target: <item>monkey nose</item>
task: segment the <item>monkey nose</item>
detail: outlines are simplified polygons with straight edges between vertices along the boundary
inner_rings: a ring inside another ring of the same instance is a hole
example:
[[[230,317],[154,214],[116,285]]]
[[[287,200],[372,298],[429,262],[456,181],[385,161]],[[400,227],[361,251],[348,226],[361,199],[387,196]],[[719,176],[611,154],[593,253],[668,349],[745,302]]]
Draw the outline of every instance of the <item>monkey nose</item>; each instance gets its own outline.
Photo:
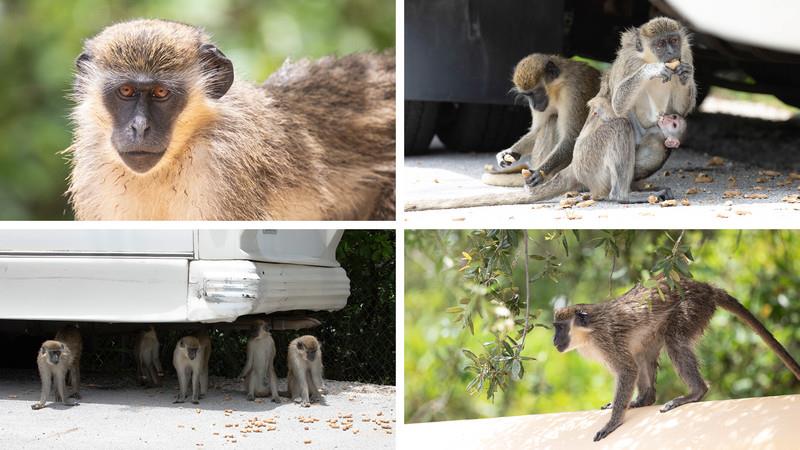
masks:
[[[146,133],[150,128],[148,121],[144,116],[136,116],[131,122],[130,126],[132,134],[133,139],[136,140],[143,139]]]

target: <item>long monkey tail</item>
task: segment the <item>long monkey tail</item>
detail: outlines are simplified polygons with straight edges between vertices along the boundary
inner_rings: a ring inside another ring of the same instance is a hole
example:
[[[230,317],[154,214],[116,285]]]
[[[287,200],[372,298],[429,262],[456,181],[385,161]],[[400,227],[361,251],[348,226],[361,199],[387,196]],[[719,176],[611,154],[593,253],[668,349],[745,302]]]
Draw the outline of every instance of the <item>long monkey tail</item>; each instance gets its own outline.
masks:
[[[526,204],[549,199],[579,188],[579,184],[575,179],[568,167],[556,174],[553,178],[534,188],[529,192],[516,190],[505,194],[496,193],[451,199],[425,199],[406,203],[405,211],[416,211],[438,209],[447,209],[503,205]]]
[[[776,354],[797,379],[800,380],[800,365],[752,313],[745,308],[737,299],[726,293],[716,298],[717,305],[730,312],[742,320],[758,334],[762,339]]]

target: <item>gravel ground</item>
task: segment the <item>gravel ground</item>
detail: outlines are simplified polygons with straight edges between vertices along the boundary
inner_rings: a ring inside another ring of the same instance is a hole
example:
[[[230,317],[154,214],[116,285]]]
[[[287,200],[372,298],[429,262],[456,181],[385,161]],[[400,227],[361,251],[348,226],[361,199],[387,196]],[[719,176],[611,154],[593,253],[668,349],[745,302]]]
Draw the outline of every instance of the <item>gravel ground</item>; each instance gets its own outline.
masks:
[[[670,187],[678,200],[678,206],[664,208],[659,205],[625,205],[604,201],[580,208],[561,208],[560,203],[563,197],[546,203],[428,211],[406,212],[403,221],[412,226],[441,228],[447,224],[455,227],[496,226],[498,218],[504,220],[504,226],[520,226],[588,228],[671,227],[702,227],[725,228],[754,226],[765,227],[791,227],[800,225],[800,203],[796,203],[800,185],[800,121],[793,119],[778,122],[723,114],[697,113],[689,117],[689,132],[683,146],[672,154],[663,169],[645,181],[656,187]],[[492,162],[494,155],[486,153],[444,153],[440,150],[424,156],[409,156],[405,157],[404,184],[404,201],[426,198],[453,198],[491,192],[507,192],[511,189],[483,185],[480,180],[484,165]],[[647,198],[642,192],[633,198]],[[689,206],[680,204],[684,198]]]
[[[117,380],[96,381],[89,379],[80,388],[83,397],[79,406],[48,405],[45,409],[34,411],[29,407],[38,399],[40,388],[37,375],[29,371],[3,371],[0,377],[0,449],[94,449],[176,448],[181,449],[218,448],[390,449],[395,447],[395,387],[327,380],[328,393],[322,403],[313,403],[310,408],[302,408],[286,399],[280,406],[267,399],[258,399],[254,402],[246,401],[241,383],[233,380],[212,377],[208,396],[197,405],[171,403],[177,391],[177,381],[168,379],[163,388],[148,389],[130,386]],[[280,379],[278,389],[285,390],[285,380]]]

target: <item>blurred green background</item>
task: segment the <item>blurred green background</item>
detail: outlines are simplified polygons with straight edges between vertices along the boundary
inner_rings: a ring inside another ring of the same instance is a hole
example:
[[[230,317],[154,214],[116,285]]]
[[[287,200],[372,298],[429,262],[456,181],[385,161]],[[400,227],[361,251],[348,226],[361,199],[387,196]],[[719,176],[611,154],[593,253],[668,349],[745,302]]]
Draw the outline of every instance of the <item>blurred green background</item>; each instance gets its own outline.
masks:
[[[405,237],[405,360],[405,422],[418,422],[597,409],[611,400],[614,388],[612,375],[600,364],[581,357],[576,351],[560,355],[552,346],[552,331],[536,327],[528,336],[523,354],[537,359],[525,362],[525,375],[520,381],[511,381],[508,391],[498,391],[492,403],[483,392],[470,397],[465,388],[474,375],[462,369],[468,364],[461,350],[466,348],[480,354],[482,343],[495,339],[487,330],[488,316],[475,321],[474,336],[444,310],[459,304],[459,299],[475,297],[477,291],[459,271],[463,251],[476,254],[470,230],[430,231],[407,231]],[[800,357],[800,273],[796,260],[800,250],[800,231],[717,230],[711,231],[687,231],[683,240],[691,246],[695,261],[690,267],[694,278],[727,290],[757,316],[796,359]],[[620,247],[620,256],[614,261],[596,239],[608,237],[608,231],[580,231],[577,240],[572,232],[565,233],[570,253],[566,256],[561,239],[546,240],[547,231],[529,231],[530,254],[555,255],[561,263],[558,283],[546,278],[532,284],[531,309],[542,309],[541,323],[551,323],[553,304],[599,302],[625,293],[658,258],[656,250],[672,247],[663,231],[630,231],[630,242]],[[697,348],[702,373],[710,387],[706,400],[798,393],[800,384],[752,330],[731,314],[718,309]],[[657,402],[661,404],[688,391],[663,353],[657,380]],[[513,286],[524,286],[523,258],[519,258],[513,272]],[[542,261],[530,259],[531,274],[542,270]],[[522,255],[520,243],[514,251]]]
[[[67,117],[71,104],[65,99],[70,87],[74,60],[80,52],[83,41],[111,23],[142,17],[172,19],[203,27],[212,34],[217,44],[233,62],[238,74],[245,79],[261,82],[287,58],[317,57],[329,54],[344,54],[364,50],[379,50],[395,46],[395,3],[391,0],[98,0],[0,0],[0,169],[0,219],[72,219],[72,214],[64,197],[68,168],[64,158],[57,153],[70,145],[71,133]]]

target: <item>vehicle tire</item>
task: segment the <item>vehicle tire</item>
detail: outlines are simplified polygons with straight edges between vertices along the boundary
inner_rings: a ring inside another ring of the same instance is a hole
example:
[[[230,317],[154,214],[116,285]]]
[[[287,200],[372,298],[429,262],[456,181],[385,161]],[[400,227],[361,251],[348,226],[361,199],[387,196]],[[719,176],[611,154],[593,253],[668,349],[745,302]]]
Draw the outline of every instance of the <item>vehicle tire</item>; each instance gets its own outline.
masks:
[[[439,106],[439,102],[415,101],[405,101],[404,150],[405,154],[410,155],[422,154],[427,150],[434,135],[438,117]]]
[[[483,151],[498,151],[508,148],[522,136],[530,126],[530,113],[527,108],[515,105],[497,105],[463,103],[459,104],[442,104],[439,114],[440,118],[436,133],[448,149],[462,152]]]

